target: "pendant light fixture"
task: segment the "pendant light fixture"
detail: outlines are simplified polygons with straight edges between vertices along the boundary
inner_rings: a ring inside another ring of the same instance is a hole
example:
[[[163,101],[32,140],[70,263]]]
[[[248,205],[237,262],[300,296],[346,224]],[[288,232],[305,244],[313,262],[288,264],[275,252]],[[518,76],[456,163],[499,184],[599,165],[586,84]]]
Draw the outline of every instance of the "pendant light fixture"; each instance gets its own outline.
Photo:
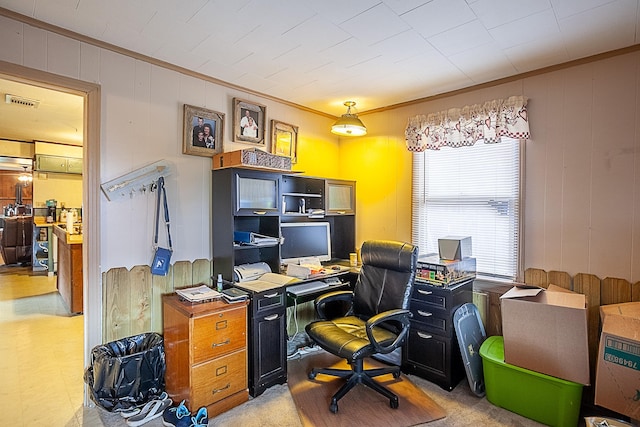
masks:
[[[366,135],[367,131],[365,126],[356,114],[351,114],[351,108],[355,106],[356,103],[352,101],[347,101],[343,103],[347,108],[347,112],[340,117],[333,125],[331,131],[332,133],[343,136],[361,136]]]
[[[24,173],[19,176],[18,179],[23,185],[27,185],[32,182],[33,179],[32,174],[27,173],[27,166],[23,166],[24,170]]]

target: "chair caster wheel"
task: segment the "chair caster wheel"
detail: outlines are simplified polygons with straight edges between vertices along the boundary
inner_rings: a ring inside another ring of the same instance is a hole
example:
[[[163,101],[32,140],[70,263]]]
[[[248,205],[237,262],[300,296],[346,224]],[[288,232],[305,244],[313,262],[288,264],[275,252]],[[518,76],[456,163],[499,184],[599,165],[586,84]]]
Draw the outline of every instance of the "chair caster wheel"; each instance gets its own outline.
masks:
[[[399,405],[399,402],[397,398],[393,399],[390,399],[390,407],[393,409],[398,409]]]
[[[338,410],[338,406],[336,402],[332,402],[329,408],[331,412],[335,414]]]
[[[316,377],[316,373],[314,371],[310,371],[308,374],[308,378],[311,380],[315,379]]]

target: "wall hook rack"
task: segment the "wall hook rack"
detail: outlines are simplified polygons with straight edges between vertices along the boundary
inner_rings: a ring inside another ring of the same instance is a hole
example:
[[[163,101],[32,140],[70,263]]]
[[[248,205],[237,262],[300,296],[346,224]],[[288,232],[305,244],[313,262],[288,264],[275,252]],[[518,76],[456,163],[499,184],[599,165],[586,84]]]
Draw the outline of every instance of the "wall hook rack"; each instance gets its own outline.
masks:
[[[105,183],[101,184],[101,189],[109,201],[111,201],[126,197],[132,198],[136,193],[146,194],[148,189],[150,193],[155,190],[156,182],[160,176],[166,177],[171,174],[171,164],[167,161],[161,160],[135,170]]]

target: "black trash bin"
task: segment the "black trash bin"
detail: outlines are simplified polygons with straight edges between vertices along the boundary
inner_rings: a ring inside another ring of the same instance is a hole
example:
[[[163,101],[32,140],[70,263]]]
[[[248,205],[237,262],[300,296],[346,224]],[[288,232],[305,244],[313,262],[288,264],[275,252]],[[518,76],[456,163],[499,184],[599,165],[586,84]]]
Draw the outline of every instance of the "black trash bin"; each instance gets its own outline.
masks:
[[[156,333],[145,333],[114,341],[94,347],[91,352],[91,365],[85,370],[84,380],[89,386],[92,400],[101,407],[109,411],[121,411],[143,404],[164,391],[165,383],[164,377],[166,366],[163,337]]]

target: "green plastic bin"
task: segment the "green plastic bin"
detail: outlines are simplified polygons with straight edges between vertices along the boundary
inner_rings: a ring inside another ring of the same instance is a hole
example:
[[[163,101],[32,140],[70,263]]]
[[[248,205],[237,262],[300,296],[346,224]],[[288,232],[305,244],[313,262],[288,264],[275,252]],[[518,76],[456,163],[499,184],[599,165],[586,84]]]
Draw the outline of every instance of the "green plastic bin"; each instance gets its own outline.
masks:
[[[502,336],[491,336],[484,341],[479,350],[482,359],[485,387],[487,400],[493,404],[528,418],[550,426],[559,427],[577,427],[580,411],[583,385],[515,366],[504,362],[504,344]]]

